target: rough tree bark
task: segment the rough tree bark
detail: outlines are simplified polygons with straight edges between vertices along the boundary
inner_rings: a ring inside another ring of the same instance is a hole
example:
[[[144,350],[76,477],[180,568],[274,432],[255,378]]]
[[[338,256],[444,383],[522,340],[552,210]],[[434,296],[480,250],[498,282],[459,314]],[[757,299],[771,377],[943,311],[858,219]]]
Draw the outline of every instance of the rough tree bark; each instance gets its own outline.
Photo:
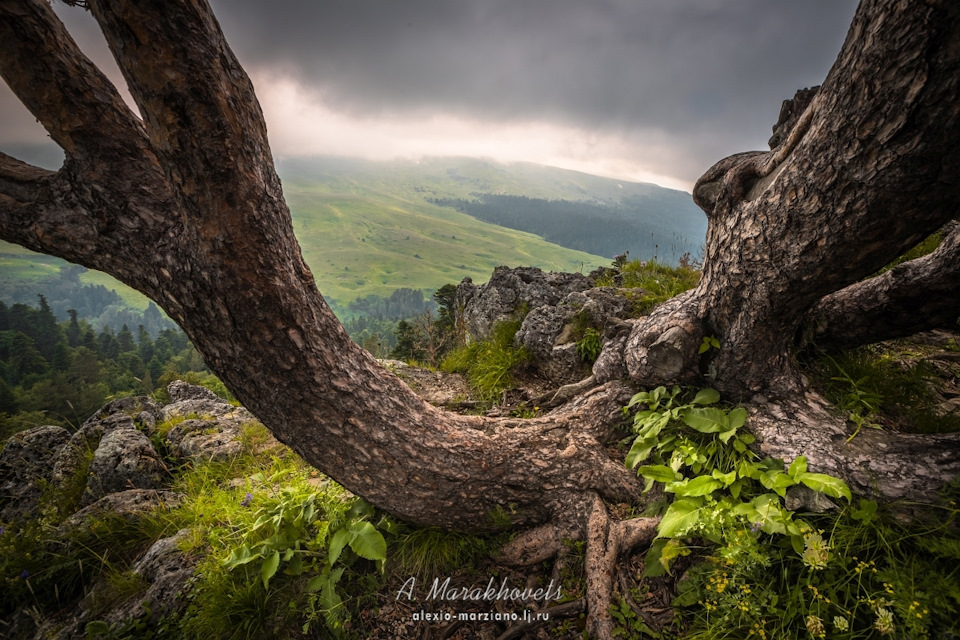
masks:
[[[623,381],[595,379],[562,408],[536,420],[485,419],[447,414],[424,403],[349,339],[318,292],[299,250],[270,153],[264,122],[251,83],[232,54],[205,0],[89,0],[89,8],[101,27],[141,113],[133,115],[105,76],[82,54],[44,0],[8,0],[0,5],[0,74],[67,154],[62,169],[52,173],[0,154],[0,237],[108,273],[147,294],[174,318],[236,397],[307,461],[379,507],[409,521],[466,529],[491,528],[506,515],[512,527],[542,525],[508,552],[519,562],[530,559],[524,540],[586,538],[591,584],[590,630],[605,637],[610,631],[608,569],[620,549],[650,540],[651,522],[612,522],[602,500],[640,501],[637,479],[604,450],[631,389]],[[825,335],[839,335],[851,297],[876,285],[854,284],[957,214],[960,56],[960,7],[950,0],[901,2],[864,0],[835,66],[805,109],[796,102],[770,152],[742,154],[718,162],[698,183],[694,194],[710,221],[701,285],[635,324],[628,340],[609,343],[604,359],[620,360],[633,383],[704,382],[702,371],[711,372],[712,383],[734,398],[753,401],[753,428],[766,452],[788,459],[806,453],[813,467],[844,476],[862,490],[930,498],[931,487],[960,472],[956,437],[939,437],[933,463],[919,438],[900,446],[871,433],[844,447],[843,424],[807,392],[791,356],[804,317],[826,324]],[[702,363],[696,348],[704,335],[716,335],[724,346]],[[916,289],[916,284],[883,288],[888,308]],[[853,340],[873,338],[867,326]]]

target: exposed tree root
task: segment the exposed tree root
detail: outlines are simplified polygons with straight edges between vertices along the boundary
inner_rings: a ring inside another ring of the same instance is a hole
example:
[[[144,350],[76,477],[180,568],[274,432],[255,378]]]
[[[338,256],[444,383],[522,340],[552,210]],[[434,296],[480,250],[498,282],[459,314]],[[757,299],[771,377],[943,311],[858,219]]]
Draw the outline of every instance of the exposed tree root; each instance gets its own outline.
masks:
[[[542,562],[561,553],[564,539],[582,539],[586,541],[586,552],[585,556],[587,627],[590,637],[605,640],[612,638],[613,621],[609,611],[613,601],[614,576],[619,556],[639,546],[650,543],[655,537],[660,518],[640,518],[622,521],[612,519],[602,499],[596,494],[579,498],[565,515],[564,522],[577,524],[561,526],[551,523],[530,530],[520,535],[503,548],[499,560],[505,564],[526,565]]]
[[[854,492],[888,501],[906,499],[922,502],[937,502],[939,490],[948,482],[960,474],[960,433],[944,434],[910,434],[863,429],[850,441],[850,430],[841,418],[830,412],[828,403],[815,393],[808,393],[792,400],[773,401],[760,396],[754,397],[749,406],[751,413],[749,425],[763,454],[782,459],[788,464],[799,455],[806,456],[811,470],[836,476],[846,480]]]

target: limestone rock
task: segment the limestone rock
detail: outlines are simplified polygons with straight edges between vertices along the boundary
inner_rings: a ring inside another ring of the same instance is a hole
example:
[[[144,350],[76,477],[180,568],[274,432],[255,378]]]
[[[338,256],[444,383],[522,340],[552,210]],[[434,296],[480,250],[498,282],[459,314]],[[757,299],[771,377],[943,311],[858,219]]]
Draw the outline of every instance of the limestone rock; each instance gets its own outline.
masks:
[[[82,502],[87,505],[106,495],[130,489],[157,489],[161,487],[166,471],[164,466],[149,439],[144,433],[131,426],[124,426],[112,430],[103,436],[93,456],[89,469],[89,478]]]
[[[570,293],[591,288],[594,284],[589,277],[582,274],[556,273],[546,273],[536,267],[520,267],[513,269],[497,266],[488,282],[481,286],[474,285],[468,278],[458,286],[456,299],[458,307],[463,309],[463,315],[469,336],[475,339],[488,337],[494,325],[501,321],[518,318],[521,311],[557,304]]]
[[[66,429],[56,426],[42,426],[15,434],[9,438],[0,453],[0,521],[10,521],[33,517],[37,508],[42,492],[43,481],[49,481],[52,476],[53,462],[58,452],[69,442],[70,434]]]
[[[109,494],[73,514],[60,525],[59,530],[63,535],[69,531],[84,527],[109,515],[119,516],[131,520],[135,519],[144,513],[159,508],[171,509],[179,505],[182,499],[180,494],[170,491],[146,489],[130,489]]]

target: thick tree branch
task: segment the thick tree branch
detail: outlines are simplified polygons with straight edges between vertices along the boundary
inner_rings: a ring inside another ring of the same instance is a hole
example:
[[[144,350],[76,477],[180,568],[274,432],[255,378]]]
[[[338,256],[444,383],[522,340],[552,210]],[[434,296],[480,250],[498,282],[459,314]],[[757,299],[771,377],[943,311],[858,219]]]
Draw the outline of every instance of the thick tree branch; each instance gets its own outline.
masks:
[[[806,456],[811,470],[844,478],[855,492],[884,500],[911,500],[921,502],[935,502],[942,486],[960,474],[960,434],[924,435],[865,429],[848,442],[850,431],[843,419],[830,412],[826,401],[810,392],[806,397],[785,401],[775,401],[756,396],[751,403],[750,430],[757,436],[760,449],[765,455],[784,459],[787,464],[800,455]]]
[[[84,164],[95,168],[106,164],[115,169],[126,168],[121,162],[141,158],[144,148],[143,132],[138,120],[128,108],[112,83],[81,51],[47,2],[40,0],[10,0],[0,4],[0,75],[66,154],[81,159]]]
[[[955,326],[960,314],[960,225],[956,225],[935,251],[929,255],[903,263],[879,276],[855,284],[825,297],[810,311],[805,322],[805,339],[828,349],[846,349],[873,342],[907,336],[917,332],[942,327]]]
[[[226,233],[240,238],[263,209],[275,209],[282,200],[279,181],[275,174],[263,116],[251,82],[230,49],[208,4],[203,0],[139,2],[128,0],[100,0],[90,3],[92,13],[98,21],[144,119],[145,127],[184,212],[217,226],[218,235]],[[234,185],[231,190],[209,189],[210,182]]]

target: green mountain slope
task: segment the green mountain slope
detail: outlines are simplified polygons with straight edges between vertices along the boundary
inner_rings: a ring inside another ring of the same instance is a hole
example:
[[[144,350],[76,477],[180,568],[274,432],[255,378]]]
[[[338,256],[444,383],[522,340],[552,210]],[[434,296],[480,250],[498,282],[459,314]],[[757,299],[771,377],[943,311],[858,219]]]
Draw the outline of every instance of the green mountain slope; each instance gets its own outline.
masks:
[[[432,216],[437,214],[429,205],[440,205],[502,227],[533,233],[560,246],[607,257],[629,250],[634,258],[656,257],[673,263],[684,253],[698,254],[706,235],[706,218],[686,192],[663,188],[652,184],[628,182],[530,163],[503,164],[487,160],[464,158],[430,158],[419,161],[401,160],[381,162],[335,158],[311,158],[282,161],[278,164],[289,194],[291,184],[323,185],[328,193],[352,194],[364,198],[399,200]]]
[[[294,220],[295,230],[305,256],[325,297],[341,309],[356,298],[372,294],[386,297],[400,287],[429,290],[469,277],[483,283],[497,265],[531,265],[554,271],[588,271],[611,260],[546,242],[536,235],[480,221],[453,208],[430,202],[441,199],[473,198],[477,193],[519,195],[550,200],[577,200],[598,205],[623,203],[625,198],[669,198],[689,199],[689,195],[646,184],[625,182],[537,165],[520,163],[506,165],[484,160],[453,158],[382,162],[337,158],[279,160],[278,167]],[[4,243],[0,245],[0,300],[6,283],[23,283],[52,276],[67,263]],[[147,299],[103,274],[88,272],[80,276],[82,282],[115,288],[127,304],[143,310]]]

